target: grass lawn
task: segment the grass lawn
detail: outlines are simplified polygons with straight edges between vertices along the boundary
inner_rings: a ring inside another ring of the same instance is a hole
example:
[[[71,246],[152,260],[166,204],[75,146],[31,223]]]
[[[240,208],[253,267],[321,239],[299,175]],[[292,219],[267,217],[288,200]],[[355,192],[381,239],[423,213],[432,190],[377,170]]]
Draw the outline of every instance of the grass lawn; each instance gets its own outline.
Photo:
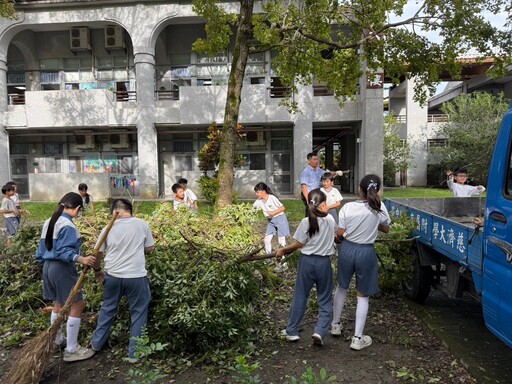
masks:
[[[452,197],[452,193],[449,189],[429,188],[411,188],[396,187],[392,188],[384,188],[384,197],[387,198],[435,198]]]
[[[385,188],[384,193],[384,197],[391,198],[432,198],[451,197],[452,193],[448,189],[426,188]],[[32,222],[40,222],[45,220],[51,216],[56,207],[56,202],[23,202],[23,208],[29,210],[31,214],[28,219]],[[303,202],[299,199],[287,200],[283,199],[282,201],[286,208],[286,213],[289,221],[300,221],[304,216],[304,207]],[[145,214],[150,215],[161,202],[159,201],[136,201],[134,204],[134,210],[136,214]],[[213,207],[205,202],[200,202],[199,209],[201,213],[211,214],[213,211]],[[96,209],[107,209],[106,202],[102,201],[98,201],[94,203]],[[253,200],[243,201],[252,204]]]

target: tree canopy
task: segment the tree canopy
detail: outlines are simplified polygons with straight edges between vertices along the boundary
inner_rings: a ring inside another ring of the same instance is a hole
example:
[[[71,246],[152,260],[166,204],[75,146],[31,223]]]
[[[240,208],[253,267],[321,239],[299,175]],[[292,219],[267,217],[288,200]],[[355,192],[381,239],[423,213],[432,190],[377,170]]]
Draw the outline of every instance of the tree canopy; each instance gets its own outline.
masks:
[[[11,19],[15,18],[14,11],[14,5],[15,1],[13,0],[1,0],[0,3],[0,17],[3,18]]]
[[[227,49],[235,36],[223,130],[219,168],[220,206],[231,203],[237,125],[244,71],[249,53],[269,50],[273,52],[272,67],[284,86],[296,90],[297,84],[311,84],[314,80],[325,83],[341,102],[358,94],[361,79],[365,75],[371,78],[376,74],[384,75],[396,84],[407,78],[415,78],[415,96],[418,101],[425,102],[430,91],[448,74],[455,79],[460,75],[464,63],[459,58],[473,51],[479,59],[494,57],[493,74],[502,75],[506,65],[512,63],[512,6],[509,0],[425,0],[414,3],[403,0],[306,0],[298,1],[264,0],[255,4],[253,0],[241,0],[237,2],[223,2],[216,0],[193,0],[194,10],[206,20],[206,39],[200,39],[194,45],[195,50],[211,54]],[[494,26],[490,21],[496,14],[504,12],[509,16],[505,25]],[[290,97],[285,103],[293,110],[296,106]]]
[[[495,96],[491,94],[477,92],[470,94],[463,94],[454,99],[452,103],[444,103],[442,109],[443,113],[447,115],[448,121],[440,127],[439,134],[447,139],[448,143],[447,147],[437,149],[437,154],[441,159],[441,166],[446,170],[455,170],[459,168],[467,169],[472,179],[480,183],[486,183],[492,155],[501,121],[504,114],[508,109],[508,105],[502,94]]]
[[[408,142],[400,140],[400,126],[397,121],[396,117],[391,114],[385,117],[384,126],[384,161],[383,165],[384,183],[386,185],[394,186],[397,172],[404,171],[409,167],[412,159],[411,148]]]

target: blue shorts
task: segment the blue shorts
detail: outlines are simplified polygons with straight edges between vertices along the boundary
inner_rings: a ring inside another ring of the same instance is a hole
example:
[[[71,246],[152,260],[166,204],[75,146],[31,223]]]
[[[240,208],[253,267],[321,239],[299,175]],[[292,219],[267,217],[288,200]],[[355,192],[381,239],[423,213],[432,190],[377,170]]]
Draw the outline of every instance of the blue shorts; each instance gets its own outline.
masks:
[[[65,303],[71,291],[78,279],[78,274],[74,263],[66,262],[55,260],[45,260],[43,267],[43,299],[47,300],[51,300],[61,304]],[[78,301],[83,299],[81,289],[74,301]]]
[[[279,237],[285,236],[289,236],[290,234],[289,224],[286,216],[287,215],[283,214],[278,216],[272,217],[269,221],[266,232],[266,235],[276,235]]]
[[[368,296],[379,292],[378,283],[378,271],[377,256],[373,244],[358,244],[347,240],[343,240],[339,248],[338,257],[338,263],[337,278],[338,284],[341,288],[348,289],[353,275],[355,274],[356,278],[356,290]]]
[[[8,217],[10,218],[5,218],[5,224],[7,235],[8,238],[12,238],[17,232],[19,228],[19,222],[18,217]]]

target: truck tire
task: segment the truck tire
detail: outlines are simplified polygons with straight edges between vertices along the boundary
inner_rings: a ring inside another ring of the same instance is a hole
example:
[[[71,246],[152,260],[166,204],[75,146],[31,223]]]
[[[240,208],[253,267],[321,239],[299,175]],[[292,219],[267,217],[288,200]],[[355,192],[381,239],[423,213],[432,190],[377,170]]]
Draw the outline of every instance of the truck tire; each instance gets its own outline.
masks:
[[[429,266],[421,266],[417,249],[413,249],[412,252],[415,256],[414,261],[414,268],[413,273],[410,279],[402,284],[403,289],[407,297],[416,302],[420,303],[424,303],[425,299],[429,296],[431,284],[432,274],[432,268]]]

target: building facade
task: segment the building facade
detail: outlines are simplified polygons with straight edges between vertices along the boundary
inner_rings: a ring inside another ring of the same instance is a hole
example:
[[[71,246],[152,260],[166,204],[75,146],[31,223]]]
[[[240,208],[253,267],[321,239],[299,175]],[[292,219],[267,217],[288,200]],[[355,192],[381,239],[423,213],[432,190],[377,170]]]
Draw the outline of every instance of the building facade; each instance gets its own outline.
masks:
[[[404,175],[401,175],[399,184],[397,175],[397,184],[410,187],[431,185],[438,186],[440,182],[439,175],[428,173],[429,165],[439,164],[439,160],[435,155],[435,148],[447,145],[447,140],[439,134],[440,125],[447,121],[441,110],[442,104],[452,100],[459,95],[475,92],[484,92],[496,95],[502,92],[506,99],[512,100],[512,67],[505,76],[496,79],[489,76],[485,73],[493,63],[491,59],[480,61],[473,59],[463,59],[462,80],[455,81],[449,77],[444,78],[447,82],[445,89],[429,99],[427,105],[421,105],[414,100],[414,79],[405,80],[389,92],[389,109],[398,119],[400,126],[400,137],[408,142],[412,149],[412,159],[411,164]]]
[[[190,1],[93,1],[46,0],[16,2],[17,20],[0,20],[0,109],[3,113],[0,130],[0,161],[10,166],[0,167],[0,180],[16,180],[21,193],[33,200],[56,200],[65,192],[76,189],[79,182],[86,182],[96,198],[125,194],[140,198],[171,197],[171,186],[181,177],[188,179],[190,188],[197,190],[200,173],[197,163],[197,152],[207,140],[208,127],[213,121],[222,126],[227,89],[226,85],[232,52],[229,48],[213,58],[192,51],[192,44],[199,37],[205,37],[204,22],[195,15]],[[382,174],[383,118],[382,113],[382,84],[361,79],[359,94],[341,108],[335,98],[322,85],[301,86],[293,96],[301,113],[292,114],[279,104],[287,90],[282,88],[271,64],[272,52],[251,55],[246,71],[239,120],[248,135],[240,142],[239,151],[246,159],[245,165],[235,173],[235,189],[241,197],[253,198],[253,185],[263,180],[280,194],[299,196],[299,174],[306,165],[306,154],[315,149],[325,150],[327,164],[331,163],[336,148],[343,168],[353,170],[350,178],[344,179],[342,189],[352,193],[358,188],[355,181],[367,173]]]

